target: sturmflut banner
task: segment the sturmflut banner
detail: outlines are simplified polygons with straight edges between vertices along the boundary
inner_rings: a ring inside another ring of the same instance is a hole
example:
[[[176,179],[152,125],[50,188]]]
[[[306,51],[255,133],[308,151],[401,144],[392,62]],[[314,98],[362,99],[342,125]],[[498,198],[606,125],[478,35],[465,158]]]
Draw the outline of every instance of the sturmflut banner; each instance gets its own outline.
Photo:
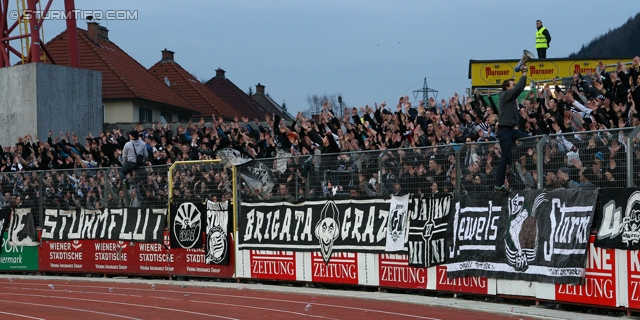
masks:
[[[596,247],[621,249],[626,250],[640,250],[640,191],[637,189],[604,189],[601,193],[601,202],[603,205],[602,216],[596,238],[594,244]]]
[[[585,264],[590,232],[598,191],[588,190],[559,189],[553,191],[527,190],[505,194],[472,194],[461,196],[452,206],[446,244],[448,248],[447,277],[452,278],[468,276],[483,276],[492,278],[533,281],[563,284],[580,284],[585,275]]]
[[[409,228],[408,249],[409,253],[408,258],[410,266],[426,268],[443,264],[446,262],[446,252],[445,242],[449,220],[449,215],[452,199],[452,195],[445,195],[434,197],[422,197],[412,198],[410,204],[411,213],[409,217],[410,224]]]
[[[91,210],[81,208],[74,210],[49,209],[45,210],[42,234],[42,239],[49,240],[65,240],[100,239],[162,243],[164,230],[166,225],[166,217],[167,209],[133,208]]]
[[[390,205],[390,199],[371,199],[367,200],[336,200],[308,201],[296,204],[284,202],[264,203],[266,202],[255,203],[243,202],[241,208],[238,219],[238,248],[242,250],[247,249],[285,251],[320,251],[325,262],[329,261],[332,252],[360,252],[381,253],[385,251],[387,233],[386,228]]]

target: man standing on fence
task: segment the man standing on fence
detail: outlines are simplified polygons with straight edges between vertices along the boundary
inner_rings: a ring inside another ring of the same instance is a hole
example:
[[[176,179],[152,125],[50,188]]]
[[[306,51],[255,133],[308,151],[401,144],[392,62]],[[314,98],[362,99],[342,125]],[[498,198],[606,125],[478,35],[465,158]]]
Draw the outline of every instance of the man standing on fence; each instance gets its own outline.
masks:
[[[147,149],[144,142],[139,139],[139,133],[133,129],[129,134],[129,139],[130,141],[126,143],[123,149],[123,166],[119,169],[119,174],[122,181],[125,181],[127,174],[132,172],[136,170],[141,166],[145,164],[148,157]]]
[[[502,84],[502,91],[499,95],[499,118],[497,136],[499,140],[502,154],[496,175],[495,186],[495,191],[511,192],[505,180],[507,165],[510,165],[512,160],[512,152],[514,141],[521,138],[530,136],[526,132],[519,130],[518,126],[519,120],[519,108],[517,99],[524,90],[527,80],[527,65],[521,66],[522,75],[517,84],[513,79],[506,80]]]

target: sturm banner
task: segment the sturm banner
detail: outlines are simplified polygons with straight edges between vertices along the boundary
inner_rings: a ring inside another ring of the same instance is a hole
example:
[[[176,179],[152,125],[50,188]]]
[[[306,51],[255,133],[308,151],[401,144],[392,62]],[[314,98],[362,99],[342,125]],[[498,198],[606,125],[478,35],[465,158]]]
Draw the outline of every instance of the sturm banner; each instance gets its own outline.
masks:
[[[172,203],[171,207],[170,222],[171,231],[170,234],[170,247],[174,248],[195,249],[203,247],[202,239],[203,223],[203,219],[204,205],[200,204],[196,204],[189,202],[183,203]]]
[[[606,189],[601,191],[601,203],[603,204],[602,217],[594,244],[596,247],[609,248],[613,248],[629,250],[640,250],[640,191],[637,189]]]
[[[206,229],[207,242],[205,260],[206,264],[214,264],[227,265],[229,262],[229,253],[230,249],[229,240],[229,232],[230,208],[229,201],[221,202],[213,202],[207,200],[206,207],[207,220]]]
[[[46,209],[44,216],[44,226],[42,230],[42,239],[51,240],[65,240],[98,239],[162,243],[164,230],[166,225],[166,217],[167,209],[137,208],[90,210],[82,208],[74,210]]]
[[[558,189],[550,192],[535,190],[527,190],[505,194],[476,194],[464,195],[454,203],[450,217],[450,227],[447,233],[447,246],[449,252],[447,277],[452,278],[468,276],[483,276],[493,278],[542,282],[579,284],[585,276],[586,251],[589,245],[589,237],[598,190],[576,190]]]
[[[452,197],[451,195],[440,196],[428,198],[426,197],[412,198],[410,206],[411,213],[409,217],[409,229],[408,248],[409,252],[408,261],[410,266],[426,268],[443,264],[446,262],[446,253],[445,242],[449,220],[449,215]]]
[[[284,251],[320,251],[324,260],[327,264],[333,252],[358,252],[381,253],[385,252],[387,234],[386,229],[390,203],[389,199],[309,201],[297,204],[280,202],[272,203],[255,203],[243,202],[238,218],[238,247],[241,251],[246,249]]]

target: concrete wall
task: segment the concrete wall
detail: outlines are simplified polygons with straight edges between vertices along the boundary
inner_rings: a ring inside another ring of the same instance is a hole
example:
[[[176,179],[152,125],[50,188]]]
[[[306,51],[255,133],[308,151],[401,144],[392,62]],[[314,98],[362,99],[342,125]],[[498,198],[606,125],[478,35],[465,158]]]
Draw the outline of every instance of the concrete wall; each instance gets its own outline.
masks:
[[[3,146],[11,146],[18,142],[18,138],[26,135],[30,133],[34,135],[37,131],[36,123],[37,115],[36,70],[35,72],[35,66],[18,66],[7,68],[0,68],[0,144]]]
[[[95,135],[102,130],[104,119],[102,103],[102,74],[98,71],[39,63],[35,64],[37,73],[38,115],[37,119],[39,137],[46,137],[49,130],[54,131],[75,132],[82,140],[89,131]]]
[[[55,137],[59,131],[74,132],[82,137],[88,132],[96,133],[101,131],[104,120],[104,115],[102,105],[102,77],[100,72],[90,70],[38,63],[0,69],[0,129],[0,142],[4,147],[17,143],[17,137],[29,134],[38,136],[41,140],[45,141],[49,131],[53,131]]]

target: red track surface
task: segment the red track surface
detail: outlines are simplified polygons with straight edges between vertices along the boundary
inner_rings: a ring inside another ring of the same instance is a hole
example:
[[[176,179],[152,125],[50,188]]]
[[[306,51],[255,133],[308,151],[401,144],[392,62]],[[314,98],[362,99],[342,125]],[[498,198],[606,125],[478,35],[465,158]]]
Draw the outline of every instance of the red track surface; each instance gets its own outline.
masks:
[[[448,308],[435,307],[423,305],[341,297],[271,292],[258,290],[220,288],[199,286],[195,283],[185,287],[178,285],[160,285],[117,283],[104,283],[73,281],[66,282],[56,281],[13,280],[1,279],[0,284],[0,319],[197,319],[382,319],[466,319],[481,320],[526,319],[518,316],[508,316]],[[311,309],[305,310],[309,304]]]

